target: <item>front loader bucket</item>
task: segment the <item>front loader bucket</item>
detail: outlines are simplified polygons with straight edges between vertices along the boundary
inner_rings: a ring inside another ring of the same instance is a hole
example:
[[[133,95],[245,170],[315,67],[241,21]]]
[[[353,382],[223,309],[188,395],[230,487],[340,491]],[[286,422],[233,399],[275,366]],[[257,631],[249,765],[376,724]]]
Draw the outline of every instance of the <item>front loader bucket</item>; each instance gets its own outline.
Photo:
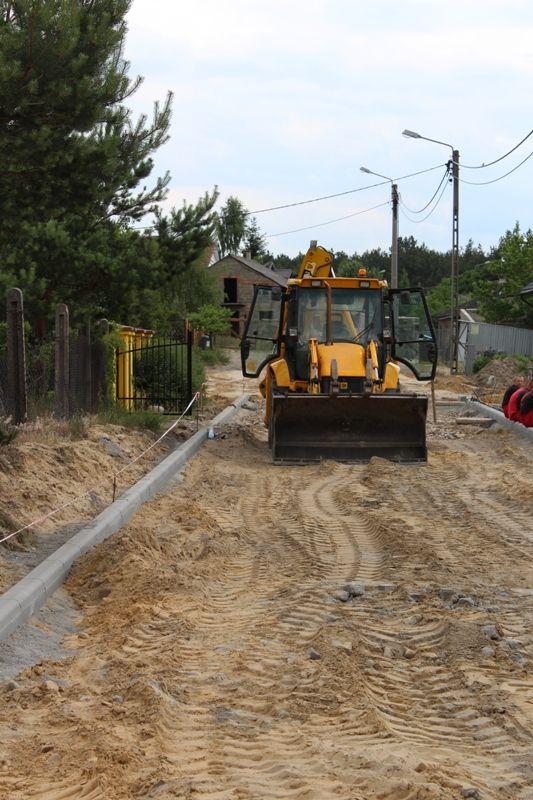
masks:
[[[303,463],[314,462],[326,458],[342,461],[365,462],[373,456],[378,456],[398,462],[427,462],[426,431],[427,396],[399,394],[343,395],[338,396],[302,394],[287,395],[274,394],[273,401],[271,438],[274,463]]]

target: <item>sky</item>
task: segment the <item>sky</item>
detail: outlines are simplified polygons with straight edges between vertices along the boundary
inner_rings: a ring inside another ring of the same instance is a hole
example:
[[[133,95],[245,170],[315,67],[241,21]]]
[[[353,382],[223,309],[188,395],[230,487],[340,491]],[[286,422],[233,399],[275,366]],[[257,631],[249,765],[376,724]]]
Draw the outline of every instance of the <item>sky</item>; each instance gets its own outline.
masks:
[[[447,163],[451,153],[449,147],[401,136],[405,128],[455,146],[460,152],[460,177],[466,181],[487,181],[505,174],[533,151],[533,136],[512,155],[490,168],[467,169],[502,156],[533,128],[533,5],[527,0],[447,0],[402,0],[194,0],[132,0],[125,56],[131,62],[130,73],[144,75],[144,82],[129,102],[134,114],[151,114],[154,102],[174,92],[171,138],[156,154],[154,175],[169,170],[172,176],[167,207],[193,201],[218,185],[221,203],[230,195],[237,195],[251,211],[346,191],[380,181],[359,171],[362,165],[391,179]],[[330,249],[361,253],[368,248],[390,248],[391,232],[390,184],[319,202],[255,215],[272,252],[293,255],[306,250],[311,238]],[[511,175],[488,186],[460,185],[460,242],[463,247],[469,239],[488,248],[518,221],[524,230],[533,225],[533,157]],[[400,182],[400,235],[413,237],[431,247],[446,251],[451,245],[452,192],[449,183],[432,215],[410,213],[423,207],[434,193],[445,167]],[[383,203],[387,205],[330,225],[321,224]],[[308,227],[290,235],[272,235]]]

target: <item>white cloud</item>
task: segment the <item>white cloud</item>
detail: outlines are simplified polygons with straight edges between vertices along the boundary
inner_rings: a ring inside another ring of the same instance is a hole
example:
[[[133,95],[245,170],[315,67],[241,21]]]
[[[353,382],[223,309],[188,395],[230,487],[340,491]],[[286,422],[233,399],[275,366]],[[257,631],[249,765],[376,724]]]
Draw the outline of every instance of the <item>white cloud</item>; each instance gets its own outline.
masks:
[[[533,12],[528,2],[407,0],[399,5],[387,0],[254,0],[198,0],[195,4],[165,0],[133,0],[127,51],[133,69],[148,78],[132,102],[136,111],[150,111],[153,99],[163,98],[168,88],[175,92],[172,138],[156,157],[157,170],[171,169],[173,179],[172,197],[193,199],[217,183],[226,194],[238,194],[251,209],[340,191],[366,182],[357,169],[362,163],[382,173],[397,176],[447,160],[448,150],[429,143],[403,140],[401,130],[406,127],[459,146],[463,162],[474,164],[496,157],[514,144],[531,126],[531,81],[533,69]],[[517,217],[528,227],[533,210],[529,190],[533,160],[513,176],[489,189],[461,186],[461,237],[493,243]],[[260,216],[266,233],[295,228],[339,216],[381,200],[369,193]],[[388,247],[390,222],[387,213],[374,213],[321,229],[334,246],[348,250],[379,244]],[[444,203],[426,223],[417,226],[403,219],[402,229],[438,247],[449,247],[449,204]],[[413,208],[425,204],[439,177],[434,172],[401,185]],[[275,240],[276,247],[298,249],[308,233]],[[515,164],[512,158],[490,171],[490,178]]]

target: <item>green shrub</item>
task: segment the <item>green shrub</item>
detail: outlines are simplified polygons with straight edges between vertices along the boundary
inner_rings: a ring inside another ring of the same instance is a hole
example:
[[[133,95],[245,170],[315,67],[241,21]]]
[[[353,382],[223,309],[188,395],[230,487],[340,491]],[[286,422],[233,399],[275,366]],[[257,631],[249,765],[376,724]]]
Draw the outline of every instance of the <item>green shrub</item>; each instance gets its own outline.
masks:
[[[231,326],[232,310],[213,304],[208,304],[201,307],[196,312],[189,314],[189,322],[194,331],[202,331],[210,335],[217,334],[224,334],[230,331]]]
[[[525,355],[515,355],[514,360],[518,373],[528,373],[528,371],[533,369],[533,358],[529,356]]]
[[[224,351],[212,348],[204,350],[198,349],[196,352],[204,365],[209,366],[225,365],[230,361],[229,356]]]
[[[162,415],[155,411],[141,410],[128,411],[115,403],[111,403],[108,408],[103,408],[99,413],[97,417],[98,422],[102,424],[113,424],[132,429],[143,429],[150,430],[155,433],[161,431],[162,421]]]
[[[473,372],[476,373],[480,371],[484,367],[494,359],[489,356],[481,354],[476,357],[473,364]]]

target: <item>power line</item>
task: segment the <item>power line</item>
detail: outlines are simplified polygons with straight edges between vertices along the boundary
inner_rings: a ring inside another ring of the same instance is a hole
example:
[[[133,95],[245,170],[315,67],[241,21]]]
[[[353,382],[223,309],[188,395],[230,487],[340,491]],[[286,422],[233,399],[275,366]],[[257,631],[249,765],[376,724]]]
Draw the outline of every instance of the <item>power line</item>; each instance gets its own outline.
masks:
[[[389,184],[390,180],[385,180],[377,183],[360,187],[329,195],[312,198],[307,200],[294,202],[247,212],[248,216],[266,212],[284,209],[308,204],[338,197],[370,189]],[[439,164],[430,168],[422,170],[392,179],[395,182],[413,177],[433,171],[447,165],[445,164]]]
[[[412,219],[402,208],[402,212],[405,217],[410,221],[417,224],[423,222],[429,218],[434,212],[438,206],[443,196],[445,191],[450,182],[446,181],[438,198],[433,207],[426,216],[420,219]]]
[[[369,208],[357,211],[339,218],[292,230],[271,234],[266,234],[264,238],[271,238],[308,230],[328,225],[347,219],[366,213],[390,204],[389,200],[386,201]]]
[[[527,135],[510,150],[506,153],[498,158],[490,162],[479,165],[474,166],[470,165],[461,164],[461,168],[474,169],[480,169],[491,166],[506,158],[506,157],[512,153],[522,145],[527,139],[533,135],[533,128]]]
[[[422,213],[430,206],[434,199],[437,195],[442,185],[443,181],[447,179],[449,174],[449,165],[447,165],[446,169],[434,193],[430,199],[422,208],[418,210],[414,210],[410,208],[406,205],[400,196],[400,201],[406,210],[413,214],[418,214]]]
[[[518,164],[513,168],[506,173],[498,177],[491,180],[479,182],[470,181],[460,178],[459,180],[465,184],[474,185],[478,185],[478,186],[491,184],[499,181],[511,174],[521,167],[526,161],[533,156],[533,150]]]

